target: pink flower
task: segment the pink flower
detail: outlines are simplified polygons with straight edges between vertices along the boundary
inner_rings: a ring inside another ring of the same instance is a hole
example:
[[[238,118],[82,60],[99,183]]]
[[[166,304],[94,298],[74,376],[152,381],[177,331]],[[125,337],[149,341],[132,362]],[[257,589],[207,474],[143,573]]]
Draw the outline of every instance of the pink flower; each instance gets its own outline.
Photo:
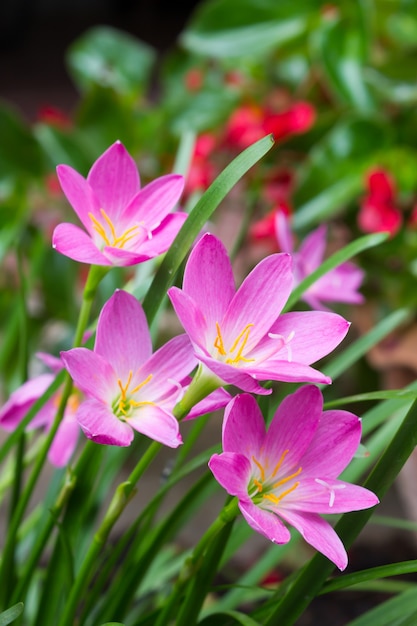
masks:
[[[345,262],[326,273],[303,293],[302,299],[315,309],[326,309],[322,302],[362,303],[364,299],[358,290],[363,280],[364,272],[352,262]],[[289,220],[283,212],[278,211],[275,216],[276,237],[281,250],[287,252],[293,256],[293,263],[295,282],[299,283],[316,270],[323,262],[325,257],[327,234],[327,228],[324,224],[312,232],[304,239],[297,252],[293,250],[293,239]]]
[[[304,386],[284,399],[275,414],[267,433],[264,419],[253,396],[243,394],[234,398],[226,409],[223,427],[223,454],[211,456],[209,466],[217,481],[232,495],[238,498],[240,511],[253,529],[277,544],[288,543],[290,532],[281,520],[296,528],[306,541],[332,561],[342,570],[347,566],[347,554],[341,541],[329,523],[321,518],[319,514],[341,513],[369,508],[378,503],[378,499],[370,490],[336,479],[351,460],[360,442],[361,426],[359,418],[349,412],[338,410],[322,411],[323,401],[321,393],[315,386]]]
[[[77,348],[61,353],[61,357],[74,382],[87,395],[87,400],[80,405],[76,417],[86,436],[98,443],[121,446],[127,446],[131,443],[135,430],[157,441],[174,448],[182,443],[178,421],[171,412],[184,391],[183,383],[188,384],[188,376],[197,364],[188,338],[185,334],[175,337],[152,354],[151,339],[145,315],[139,302],[131,295],[123,291],[116,291],[103,307],[98,322],[94,350]],[[192,417],[225,405],[229,399],[223,394],[219,403],[217,396],[211,405],[207,399],[193,408]]]
[[[33,405],[44,393],[53,382],[56,374],[63,368],[62,362],[52,355],[40,353],[36,355],[55,373],[46,373],[29,380],[13,392],[5,404],[0,410],[0,425],[4,430],[11,432],[18,426]],[[56,467],[62,467],[67,465],[75,450],[80,430],[75,416],[79,403],[79,392],[75,389],[68,401],[64,416],[50,447],[48,454],[49,461]],[[28,430],[39,428],[44,428],[45,432],[49,432],[55,418],[61,395],[59,390],[45,403],[28,426]]]
[[[384,169],[375,169],[368,174],[367,181],[367,194],[362,201],[358,217],[358,224],[362,231],[370,233],[379,232],[389,232],[391,236],[395,235],[401,226],[402,222],[402,214],[395,204],[395,189],[394,184],[389,175]]]
[[[271,392],[258,385],[263,380],[330,382],[328,377],[309,365],[326,355],[336,347],[347,333],[349,323],[338,315],[328,312],[294,312],[279,315],[290,294],[293,282],[290,254],[273,254],[262,260],[250,273],[236,293],[231,263],[223,244],[211,234],[206,234],[198,242],[191,253],[184,272],[183,289],[172,287],[168,293],[177,314],[193,345],[196,357],[220,380],[219,384],[230,383],[245,391],[266,394]]]
[[[139,176],[135,162],[120,142],[116,142],[101,155],[93,165],[86,179],[69,166],[63,165],[58,166],[57,173],[63,190],[87,232],[72,224],[64,223],[56,227],[53,236],[53,247],[63,254],[77,261],[91,264],[109,266],[129,266],[148,260],[166,251],[171,244],[186,218],[186,214],[179,212],[169,213],[176,204],[183,190],[183,177],[178,175],[169,175],[160,177],[141,189]]]

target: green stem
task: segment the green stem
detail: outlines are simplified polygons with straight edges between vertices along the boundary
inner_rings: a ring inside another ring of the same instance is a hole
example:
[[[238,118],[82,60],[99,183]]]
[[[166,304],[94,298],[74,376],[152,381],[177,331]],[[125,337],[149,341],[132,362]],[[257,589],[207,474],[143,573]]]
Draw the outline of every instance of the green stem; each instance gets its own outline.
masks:
[[[301,572],[293,585],[266,621],[264,626],[292,626],[305,609],[320,591],[326,579],[335,566],[321,554],[316,554],[313,558]],[[413,451],[417,444],[417,401],[415,401],[408,412],[392,440],[364,484],[366,488],[376,493],[380,499],[384,496]],[[348,549],[374,512],[374,508],[343,515],[335,529],[347,549]]]
[[[7,606],[10,591],[8,588],[9,572],[13,562],[16,535],[24,514],[44,465],[51,444],[62,420],[68,400],[72,391],[72,380],[66,373],[64,386],[55,418],[42,446],[31,474],[19,500],[8,528],[8,534],[4,549],[0,572],[0,606]],[[81,345],[84,332],[87,326],[93,300],[97,286],[104,274],[103,269],[97,266],[91,266],[84,290],[83,299],[74,338],[74,346]]]
[[[192,555],[186,559],[180,572],[173,590],[167,602],[154,625],[157,626],[166,626],[169,622],[174,610],[179,606],[188,586],[193,580],[202,565],[204,554],[208,548],[215,540],[222,529],[233,521],[239,513],[238,502],[238,498],[233,498],[223,509],[218,517],[206,531],[194,549]],[[182,615],[188,616],[188,608],[182,611]]]
[[[187,415],[196,404],[205,398],[211,393],[223,385],[223,382],[215,375],[200,364],[194,376],[183,397],[176,405],[173,410],[173,415],[180,421]]]
[[[138,481],[163,446],[157,442],[152,442],[126,481],[118,485],[111,502],[99,527],[74,582],[60,621],[58,626],[71,626],[73,623],[78,604],[84,590],[87,586],[91,578],[93,567],[97,562],[112,528],[117,521],[133,495],[137,481]]]

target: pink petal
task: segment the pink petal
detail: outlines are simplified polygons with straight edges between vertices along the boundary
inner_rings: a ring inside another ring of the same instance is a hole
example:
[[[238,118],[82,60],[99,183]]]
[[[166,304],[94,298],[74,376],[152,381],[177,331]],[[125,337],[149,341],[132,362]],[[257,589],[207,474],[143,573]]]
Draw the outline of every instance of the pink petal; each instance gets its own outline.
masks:
[[[317,311],[294,312],[283,314],[270,329],[270,334],[280,335],[286,338],[293,336],[288,344],[291,350],[291,360],[296,363],[303,363],[309,365],[325,356],[335,349],[347,334],[350,324],[342,317],[334,313]],[[288,358],[288,350],[285,346],[283,350],[284,358]]]
[[[340,570],[344,570],[347,565],[347,556],[346,551],[340,539],[329,523],[317,515],[306,513],[304,514],[293,511],[283,510],[280,509],[279,514],[283,519],[296,528],[308,543],[334,563]]]
[[[327,227],[323,225],[310,233],[304,240],[299,248],[297,257],[302,269],[304,277],[310,274],[319,267],[323,261],[326,249]]]
[[[130,426],[116,417],[112,412],[108,406],[96,400],[92,399],[82,403],[78,409],[76,416],[78,422],[86,436],[90,439],[100,444],[122,446],[126,446],[130,445],[133,439],[133,431]]]
[[[75,450],[80,432],[80,426],[74,418],[66,418],[64,417],[51,444],[48,454],[49,461],[56,467],[63,467],[68,464]]]
[[[189,420],[205,414],[214,412],[225,407],[232,398],[230,394],[222,388],[217,389],[204,399],[195,405],[191,410],[189,414],[185,417],[183,421]]]
[[[179,431],[179,424],[175,417],[161,408],[155,405],[146,405],[139,409],[127,420],[129,425],[142,434],[169,447],[175,448],[182,444],[182,440]]]
[[[271,541],[277,544],[287,544],[291,537],[289,530],[284,525],[278,517],[278,516],[271,512],[263,509],[255,505],[251,500],[247,501],[239,500],[239,507],[248,524],[257,532],[263,535]]]
[[[55,374],[56,374],[63,369],[63,365],[61,359],[52,355],[48,353],[40,352],[36,352],[36,357],[45,365]]]
[[[106,150],[94,163],[88,175],[87,180],[99,201],[99,208],[103,208],[112,220],[114,222],[118,220],[125,208],[139,190],[140,186],[140,181],[137,167],[135,162],[121,142],[117,141]]]
[[[252,456],[258,457],[260,449],[264,444],[266,433],[264,419],[257,403],[253,396],[246,394],[240,394],[233,399],[226,408],[223,423],[223,433],[222,438],[224,451],[229,452],[238,453],[245,456],[250,460]]]
[[[304,382],[330,384],[331,379],[319,371],[307,365],[300,363],[269,359],[258,366],[254,366],[245,369],[254,377],[261,381],[266,380],[274,380],[286,382]]]
[[[244,355],[251,351],[262,338],[270,329],[272,325],[277,319],[290,294],[293,283],[293,277],[291,269],[292,262],[290,255],[284,253],[271,255],[262,260],[250,273],[246,278],[230,303],[225,317],[222,324],[223,337],[228,344],[233,343],[248,324],[252,324],[245,348]]]
[[[186,213],[180,212],[176,212],[166,216],[162,221],[159,226],[152,230],[152,236],[141,243],[138,252],[153,258],[167,251],[171,245],[188,216]]]
[[[115,247],[105,246],[103,250],[103,257],[107,260],[108,264],[120,267],[127,267],[148,261],[153,255],[149,253],[144,253],[141,248],[137,251],[127,250]]]
[[[65,352],[61,352],[61,357],[65,367],[71,376],[76,386],[87,395],[103,402],[111,402],[114,396],[119,393],[119,388],[117,384],[117,377],[111,365],[100,355],[88,349],[82,348],[75,348]]]
[[[134,374],[138,368],[149,359],[152,353],[152,347],[150,334],[146,318],[141,305],[134,296],[122,290],[116,290],[112,297],[107,301],[103,307],[98,320],[94,351],[111,365],[118,379],[127,380],[130,370]]]
[[[278,210],[275,214],[275,231],[280,251],[293,254],[294,246],[293,238],[290,225],[290,221],[289,219],[282,210]]]
[[[149,230],[154,230],[171,211],[177,204],[183,190],[184,184],[184,179],[181,175],[172,174],[157,178],[139,191],[126,207],[121,219],[131,222],[144,222]]]
[[[44,374],[29,380],[24,383],[11,394],[7,401],[0,410],[0,426],[7,431],[11,431],[15,429],[37,399],[40,398],[52,383],[55,377],[51,374]],[[46,417],[41,410],[41,421],[37,423],[34,427],[42,425],[48,422],[47,417],[51,409],[47,409]],[[32,419],[31,425],[34,423]]]
[[[52,243],[53,248],[62,254],[74,260],[79,262],[97,265],[112,265],[97,248],[90,237],[81,229],[73,224],[67,223],[61,223],[55,229],[53,234]]]
[[[336,478],[346,467],[351,461],[359,446],[361,437],[361,423],[358,417],[350,412],[338,410],[330,410],[323,413],[317,430],[309,448],[303,458],[303,476],[319,477],[324,475]]]
[[[216,333],[215,324],[221,322],[235,293],[235,286],[232,268],[227,252],[221,241],[207,232],[198,242],[191,253],[184,272],[183,289],[188,296],[192,298],[203,314],[214,340]]]
[[[286,510],[288,509],[312,513],[331,514],[341,513],[366,509],[376,505],[379,501],[376,495],[363,487],[336,480],[330,477],[304,478],[304,471],[300,476],[300,483],[297,488],[282,501],[282,508]]]
[[[178,387],[183,379],[190,374],[197,364],[197,359],[195,358],[193,348],[187,335],[180,335],[170,340],[155,352],[140,369],[138,373],[139,378],[143,380],[152,374],[152,379],[147,383],[144,392],[150,400],[155,400],[161,398],[168,392],[178,394]]]
[[[206,337],[208,330],[206,320],[202,311],[190,296],[182,290],[176,287],[172,287],[167,292],[176,313],[181,323],[194,346],[198,348],[208,355],[208,345],[206,348]]]
[[[251,477],[251,465],[248,459],[243,455],[230,452],[225,452],[221,454],[214,454],[210,459],[208,465],[214,476],[217,481],[230,495],[237,496],[241,499],[245,500],[249,499],[247,488]]]
[[[323,402],[322,395],[318,388],[312,385],[300,387],[296,392],[285,397],[279,406],[268,429],[263,448],[263,457],[269,460],[272,467],[283,458],[283,462],[278,475],[287,473],[300,464],[304,467],[304,460],[303,455],[308,448],[317,430],[322,412]],[[285,460],[281,455],[287,450]]]
[[[239,368],[216,360],[210,357],[207,357],[201,354],[197,354],[197,358],[202,362],[225,384],[231,384],[248,393],[255,393],[263,395],[269,395],[273,391],[270,389],[266,389],[260,386],[256,379],[256,374],[252,374],[252,369],[248,367],[244,368]],[[265,380],[270,379],[269,372],[264,378],[260,378],[260,380]]]
[[[77,215],[81,222],[89,233],[92,233],[92,223],[88,213],[98,214],[101,207],[100,202],[88,182],[75,170],[69,166],[65,165],[58,165],[57,170],[57,174],[59,181],[64,193]]]

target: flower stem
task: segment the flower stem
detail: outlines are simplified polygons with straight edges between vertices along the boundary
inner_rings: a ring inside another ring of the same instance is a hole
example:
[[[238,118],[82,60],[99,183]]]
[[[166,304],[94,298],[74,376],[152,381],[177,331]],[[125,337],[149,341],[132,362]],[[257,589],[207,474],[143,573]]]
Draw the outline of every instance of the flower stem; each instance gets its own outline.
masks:
[[[318,593],[334,567],[332,563],[320,554],[316,554],[313,558],[301,572],[294,583],[265,623],[265,626],[292,626]],[[395,435],[364,484],[364,486],[377,494],[380,499],[384,496],[413,451],[417,444],[417,400],[412,405]],[[346,548],[350,546],[374,512],[374,508],[344,514],[335,528]]]
[[[75,580],[58,626],[71,626],[73,623],[78,604],[83,591],[87,586],[90,580],[93,568],[96,563],[114,525],[117,521],[128,503],[133,496],[136,484],[162,447],[162,443],[154,442],[147,449],[126,481],[118,485],[113,496],[112,500],[96,533]]]
[[[181,400],[176,405],[173,410],[173,414],[180,422],[190,412],[192,408],[211,393],[223,385],[223,383],[218,377],[207,370],[200,364],[189,386]]]
[[[176,623],[183,626],[191,626],[191,614],[195,618],[205,597],[205,593],[193,594],[191,588],[201,567],[204,565],[204,557],[206,552],[211,546],[215,545],[217,556],[217,563],[221,556],[222,552],[216,542],[220,532],[228,525],[234,521],[239,512],[238,503],[238,498],[233,498],[223,509],[218,517],[206,531],[196,546],[191,556],[186,559],[179,574],[173,590],[163,609],[159,615],[157,620],[154,626],[165,626],[170,623],[170,619],[173,613],[178,607],[185,595],[186,599]],[[186,594],[187,588],[190,584],[189,593]],[[227,542],[228,535],[223,543]],[[209,578],[205,574],[204,578]]]
[[[16,535],[24,514],[44,465],[50,447],[64,415],[65,409],[72,390],[72,380],[66,373],[64,385],[56,415],[53,423],[40,450],[31,474],[25,487],[20,496],[8,529],[8,534],[4,549],[0,572],[0,606],[6,606],[11,592],[8,582],[10,580],[9,573],[14,557],[14,550]],[[74,338],[74,346],[80,345],[87,325],[95,292],[99,282],[103,276],[102,268],[91,266],[84,290],[82,303]]]

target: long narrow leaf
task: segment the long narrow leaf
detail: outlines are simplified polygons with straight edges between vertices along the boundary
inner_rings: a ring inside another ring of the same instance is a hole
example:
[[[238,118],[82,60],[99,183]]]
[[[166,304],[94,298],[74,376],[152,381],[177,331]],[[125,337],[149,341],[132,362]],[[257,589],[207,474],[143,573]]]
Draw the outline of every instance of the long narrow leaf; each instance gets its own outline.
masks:
[[[180,266],[192,244],[222,200],[244,174],[272,148],[273,144],[272,136],[268,135],[245,150],[228,165],[207,190],[196,204],[165,256],[144,299],[143,307],[148,319],[149,324],[151,324],[165,296],[167,290],[171,285]]]
[[[298,301],[302,294],[322,276],[331,270],[367,249],[374,247],[385,241],[388,237],[387,233],[376,233],[359,238],[346,246],[332,255],[321,264],[320,267],[303,280],[294,290],[288,300],[284,310],[289,310]]]

